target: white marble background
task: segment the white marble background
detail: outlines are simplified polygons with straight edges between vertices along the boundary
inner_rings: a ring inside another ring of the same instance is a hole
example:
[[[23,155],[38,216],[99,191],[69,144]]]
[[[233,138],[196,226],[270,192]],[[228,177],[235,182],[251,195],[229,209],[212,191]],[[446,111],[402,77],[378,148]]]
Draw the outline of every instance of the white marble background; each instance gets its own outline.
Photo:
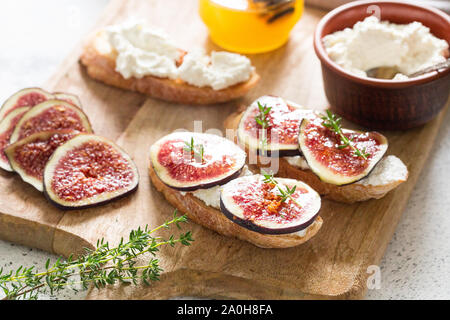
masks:
[[[450,162],[450,113],[448,113],[432,151],[430,159],[426,165],[391,242],[381,263],[381,289],[368,291],[366,299],[450,299],[450,200],[449,196]],[[75,45],[92,27],[108,0],[1,0],[0,8],[0,101],[4,101],[12,93],[22,88],[42,85],[56,70],[58,66]],[[48,258],[56,259],[53,255],[39,250],[17,245],[0,240],[0,266],[6,270],[15,269],[21,265],[42,268]],[[55,297],[41,294],[40,299],[83,299],[86,293],[82,292],[76,294],[68,290]]]

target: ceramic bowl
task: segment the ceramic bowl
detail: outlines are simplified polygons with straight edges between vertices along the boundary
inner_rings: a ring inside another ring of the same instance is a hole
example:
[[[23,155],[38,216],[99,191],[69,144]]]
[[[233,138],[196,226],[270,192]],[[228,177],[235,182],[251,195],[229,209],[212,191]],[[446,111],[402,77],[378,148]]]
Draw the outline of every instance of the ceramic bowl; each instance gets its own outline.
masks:
[[[394,1],[355,1],[337,8],[323,17],[316,28],[314,39],[314,49],[321,62],[324,87],[326,95],[332,110],[346,119],[363,126],[372,129],[404,130],[422,125],[436,117],[447,103],[450,91],[450,68],[440,72],[434,72],[404,81],[384,80],[357,76],[345,70],[330,59],[321,40],[324,36],[349,27],[373,14],[374,10],[378,10],[382,21],[386,20],[398,24],[407,24],[417,20],[428,27],[433,35],[450,43],[450,16],[440,10],[429,7]]]

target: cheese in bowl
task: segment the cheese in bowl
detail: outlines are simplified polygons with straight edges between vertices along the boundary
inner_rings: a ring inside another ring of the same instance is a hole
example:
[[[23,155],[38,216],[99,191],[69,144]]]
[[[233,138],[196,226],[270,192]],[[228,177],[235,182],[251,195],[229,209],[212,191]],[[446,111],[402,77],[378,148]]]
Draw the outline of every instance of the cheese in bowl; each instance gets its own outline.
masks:
[[[346,70],[358,76],[367,77],[366,71],[376,67],[390,66],[395,67],[400,71],[395,75],[394,80],[401,80],[408,79],[406,75],[412,74],[423,69],[445,61],[449,46],[446,40],[437,38],[431,33],[429,28],[417,21],[407,24],[397,24],[386,21],[380,21],[376,16],[370,16],[359,22],[350,28],[335,32],[324,37],[323,42],[327,53],[333,61]]]

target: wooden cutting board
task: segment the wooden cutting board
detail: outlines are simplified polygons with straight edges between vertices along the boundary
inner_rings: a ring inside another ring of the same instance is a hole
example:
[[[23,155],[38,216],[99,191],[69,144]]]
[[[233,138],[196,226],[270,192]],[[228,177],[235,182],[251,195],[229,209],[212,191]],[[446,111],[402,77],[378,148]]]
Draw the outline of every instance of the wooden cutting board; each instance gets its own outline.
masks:
[[[152,186],[147,175],[148,149],[154,141],[176,129],[194,130],[194,121],[201,121],[203,129],[222,129],[223,120],[239,105],[249,103],[263,94],[275,94],[312,108],[323,109],[327,107],[322,85],[320,65],[313,50],[312,39],[315,26],[324,13],[314,9],[307,9],[301,21],[297,24],[287,45],[271,53],[250,56],[263,80],[247,97],[231,103],[208,106],[176,105],[106,86],[90,79],[78,62],[82,48],[81,43],[43,88],[52,91],[65,91],[79,95],[96,132],[117,142],[132,155],[140,170],[141,180],[138,193],[105,206],[82,211],[68,212],[59,211],[47,203],[43,195],[24,183],[14,174],[0,173],[0,237],[6,240],[35,247],[66,256],[81,252],[84,247],[93,247],[98,239],[103,237],[114,244],[123,236],[127,237],[131,229],[144,225],[156,226],[172,216],[173,209]],[[382,199],[351,205],[324,201],[321,213],[325,223],[318,234],[306,244],[291,249],[261,249],[242,241],[224,237],[192,223],[184,224],[184,231],[192,230],[195,241],[191,247],[164,248],[158,256],[164,269],[161,280],[150,287],[138,286],[115,286],[102,291],[91,290],[87,297],[91,299],[163,299],[180,295],[220,298],[258,299],[347,298],[362,298],[366,293],[367,266],[378,264],[393,233],[432,146],[443,116],[437,118],[422,128],[401,132],[385,132],[390,142],[389,153],[397,155],[408,165],[410,176],[408,181]],[[121,21],[129,16],[142,17],[150,23],[163,28],[186,49],[201,45],[208,50],[219,49],[210,42],[206,30],[197,13],[197,0],[150,1],[133,1],[113,0],[98,22],[97,27]]]

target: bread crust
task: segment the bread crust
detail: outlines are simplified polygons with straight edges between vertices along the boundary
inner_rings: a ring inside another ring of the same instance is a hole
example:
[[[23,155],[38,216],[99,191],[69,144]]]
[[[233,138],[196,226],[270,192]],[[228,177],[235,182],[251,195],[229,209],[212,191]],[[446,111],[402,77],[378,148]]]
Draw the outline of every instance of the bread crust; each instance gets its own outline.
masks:
[[[174,80],[166,78],[160,78],[152,76],[145,76],[141,78],[132,77],[126,80],[119,72],[115,71],[115,64],[116,54],[107,41],[102,31],[93,36],[85,47],[80,59],[81,64],[85,66],[89,76],[106,84],[125,89],[145,94],[149,96],[171,102],[189,104],[196,104],[200,105],[220,103],[236,99],[243,96],[259,82],[260,76],[254,71],[248,81],[220,90],[215,90],[209,87],[203,87],[201,88],[188,84],[181,80]]]
[[[398,180],[388,184],[378,186],[366,185],[355,183],[339,186],[321,181],[319,177],[310,170],[303,170],[291,165],[284,158],[279,158],[279,166],[277,176],[285,178],[290,178],[302,181],[310,186],[322,196],[328,199],[349,204],[357,202],[364,201],[371,199],[379,199],[385,196],[387,193],[395,188],[406,180]],[[225,119],[224,124],[225,129],[237,130],[243,112],[235,112]],[[257,167],[264,167],[263,163],[269,163],[258,156],[257,159]]]
[[[167,201],[180,211],[186,214],[190,220],[196,223],[223,235],[230,237],[234,237],[251,243],[262,248],[286,248],[299,245],[307,241],[315,235],[321,227],[323,222],[322,218],[318,216],[313,224],[307,230],[305,235],[301,236],[296,234],[270,235],[258,233],[242,227],[228,219],[218,210],[212,207],[208,206],[202,201],[189,193],[182,193],[165,185],[156,174],[151,164],[149,165],[149,176],[155,188],[164,195]]]

